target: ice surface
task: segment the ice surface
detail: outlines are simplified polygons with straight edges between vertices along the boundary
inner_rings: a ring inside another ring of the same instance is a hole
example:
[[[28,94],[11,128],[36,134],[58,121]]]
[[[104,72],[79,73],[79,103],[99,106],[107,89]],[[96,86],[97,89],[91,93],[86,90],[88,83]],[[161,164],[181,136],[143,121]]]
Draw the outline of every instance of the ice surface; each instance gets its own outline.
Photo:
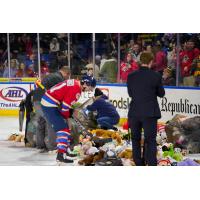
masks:
[[[38,150],[34,148],[30,148],[24,147],[24,143],[9,141],[7,141],[8,136],[13,133],[19,133],[19,123],[17,118],[15,117],[0,117],[0,166],[55,166],[57,165],[56,160],[56,154],[42,153],[38,153]],[[67,165],[71,165],[73,164],[69,164]]]
[[[55,166],[57,165],[56,160],[56,154],[42,153],[38,153],[38,150],[34,148],[30,148],[24,147],[24,143],[9,141],[7,141],[8,136],[13,133],[19,133],[19,123],[17,118],[15,117],[0,117],[0,166]],[[191,158],[192,159],[200,159],[200,154],[193,154],[188,156],[186,156]],[[66,164],[66,165],[70,166],[76,164]]]

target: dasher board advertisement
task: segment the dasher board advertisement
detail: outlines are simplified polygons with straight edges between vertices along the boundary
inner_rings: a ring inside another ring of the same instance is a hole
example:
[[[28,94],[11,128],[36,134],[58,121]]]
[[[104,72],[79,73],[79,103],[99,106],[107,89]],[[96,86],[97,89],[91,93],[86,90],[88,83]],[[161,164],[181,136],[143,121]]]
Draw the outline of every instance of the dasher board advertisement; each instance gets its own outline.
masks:
[[[20,105],[21,100],[25,99],[28,93],[33,89],[34,85],[34,83],[0,83],[0,109],[3,110],[3,109],[8,110],[15,110],[19,108],[19,103]]]
[[[176,87],[165,87],[165,91],[166,93],[164,98],[158,98],[158,100],[161,112],[162,117],[159,121],[167,121],[173,118],[176,114],[180,114],[185,115],[190,117],[200,115],[200,88],[196,88]],[[128,109],[131,101],[131,98],[129,98],[126,85],[117,84],[113,85],[109,84],[104,84],[106,85],[100,85],[96,86],[98,87],[108,96],[110,100],[117,109],[119,113],[121,118],[127,118],[128,113]],[[88,99],[88,98],[93,96],[93,95],[92,91],[88,93],[83,93],[79,102],[83,102]]]

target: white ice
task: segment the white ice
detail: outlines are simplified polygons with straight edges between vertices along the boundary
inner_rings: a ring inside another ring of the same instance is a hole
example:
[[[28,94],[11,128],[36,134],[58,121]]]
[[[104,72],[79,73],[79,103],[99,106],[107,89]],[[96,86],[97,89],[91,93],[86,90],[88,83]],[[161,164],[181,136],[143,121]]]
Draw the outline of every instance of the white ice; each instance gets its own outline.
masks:
[[[17,118],[15,117],[0,117],[0,166],[55,166],[57,165],[56,160],[56,154],[42,153],[38,153],[38,150],[34,148],[29,148],[24,146],[24,143],[20,142],[7,141],[9,135],[13,133],[19,133],[19,123]]]
[[[18,118],[14,117],[1,117],[0,115],[0,166],[55,166],[57,165],[56,160],[56,154],[43,153],[39,153],[37,149],[35,148],[29,148],[24,146],[24,143],[9,141],[7,140],[9,136],[13,133],[19,133],[19,125]],[[194,159],[200,159],[200,154],[191,154],[193,155],[186,156]],[[76,165],[74,164],[66,164],[69,165]]]

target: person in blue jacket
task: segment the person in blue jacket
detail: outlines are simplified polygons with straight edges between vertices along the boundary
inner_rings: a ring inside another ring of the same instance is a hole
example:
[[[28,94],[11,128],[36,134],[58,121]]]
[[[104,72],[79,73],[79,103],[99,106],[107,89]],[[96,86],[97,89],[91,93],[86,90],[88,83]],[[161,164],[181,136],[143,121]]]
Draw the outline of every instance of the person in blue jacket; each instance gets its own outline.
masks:
[[[108,129],[112,129],[116,131],[118,130],[114,125],[118,124],[120,117],[116,109],[110,101],[109,101],[107,96],[103,94],[103,92],[98,88],[95,89],[94,98],[95,99],[93,103],[94,104],[88,105],[86,109],[90,111],[97,111],[97,122],[99,127],[106,130]]]

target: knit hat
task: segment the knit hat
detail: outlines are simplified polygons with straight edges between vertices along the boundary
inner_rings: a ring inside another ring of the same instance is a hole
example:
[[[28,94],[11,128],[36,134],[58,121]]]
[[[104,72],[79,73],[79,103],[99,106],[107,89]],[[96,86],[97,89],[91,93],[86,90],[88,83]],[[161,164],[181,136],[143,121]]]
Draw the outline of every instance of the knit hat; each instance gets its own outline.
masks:
[[[95,97],[103,95],[103,92],[98,88],[96,88],[95,91],[94,95]]]

